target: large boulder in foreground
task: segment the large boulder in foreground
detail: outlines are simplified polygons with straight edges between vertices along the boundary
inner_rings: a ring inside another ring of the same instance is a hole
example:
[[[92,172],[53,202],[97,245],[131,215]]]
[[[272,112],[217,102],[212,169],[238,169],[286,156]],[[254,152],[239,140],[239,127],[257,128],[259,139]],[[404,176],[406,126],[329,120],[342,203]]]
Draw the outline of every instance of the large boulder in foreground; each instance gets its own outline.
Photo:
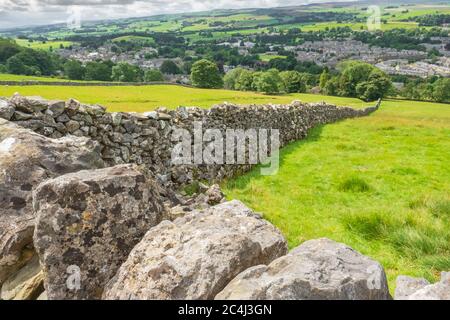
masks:
[[[420,278],[413,278],[405,276],[400,276],[397,278],[395,295],[394,296],[395,300],[450,300],[450,272],[441,272],[441,279],[438,283],[430,284],[427,280]]]
[[[18,126],[6,120],[0,119],[0,286],[10,276],[32,259],[33,253],[32,237],[34,226],[34,216],[32,208],[32,191],[38,184],[47,179],[78,170],[103,167],[104,163],[101,159],[99,145],[85,138],[70,137],[59,139],[50,139]]]
[[[231,299],[244,300],[252,299],[261,300],[338,300],[357,299],[367,300],[378,299],[390,299],[385,272],[381,265],[375,261],[362,255],[346,245],[327,239],[309,240],[293,250],[287,255],[277,259],[268,265],[255,266],[243,272],[227,285],[225,289],[215,297],[219,300]]]
[[[133,248],[150,228],[160,222],[164,214],[157,183],[147,174],[143,173],[136,165],[120,165],[104,169],[80,171],[45,181],[35,190],[33,202],[36,213],[36,226],[34,241],[46,277],[45,288],[49,299],[93,299],[100,298],[105,284],[113,276]]]
[[[148,231],[142,241],[134,248],[126,262],[122,265],[116,275],[107,285],[103,299],[211,299],[226,286],[229,281],[242,271],[254,265],[267,263],[287,252],[286,242],[278,230],[272,225],[246,207],[241,202],[233,200],[202,211],[195,211],[173,222],[165,221]]]

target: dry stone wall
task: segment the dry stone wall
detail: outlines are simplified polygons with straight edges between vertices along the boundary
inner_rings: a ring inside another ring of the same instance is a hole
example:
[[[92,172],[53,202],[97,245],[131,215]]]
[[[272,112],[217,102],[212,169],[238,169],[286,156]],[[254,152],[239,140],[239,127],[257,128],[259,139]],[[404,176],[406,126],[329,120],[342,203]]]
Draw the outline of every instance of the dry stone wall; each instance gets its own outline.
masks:
[[[0,100],[0,117],[51,138],[60,138],[67,135],[90,138],[100,143],[102,159],[109,165],[128,163],[144,164],[158,175],[164,183],[180,185],[196,179],[201,180],[216,181],[249,170],[252,165],[171,165],[171,154],[176,141],[171,140],[174,129],[184,128],[192,133],[194,122],[200,121],[204,130],[211,128],[220,129],[224,137],[226,129],[279,129],[281,147],[292,141],[304,138],[310,129],[316,126],[349,118],[369,115],[379,107],[379,102],[376,106],[358,110],[347,107],[339,107],[325,103],[308,104],[297,101],[287,105],[252,105],[242,106],[226,103],[214,106],[210,109],[203,109],[195,107],[181,107],[170,111],[164,108],[144,113],[108,113],[104,107],[97,105],[86,105],[72,99],[68,101],[47,101],[39,97],[24,97],[17,94],[10,99]]]

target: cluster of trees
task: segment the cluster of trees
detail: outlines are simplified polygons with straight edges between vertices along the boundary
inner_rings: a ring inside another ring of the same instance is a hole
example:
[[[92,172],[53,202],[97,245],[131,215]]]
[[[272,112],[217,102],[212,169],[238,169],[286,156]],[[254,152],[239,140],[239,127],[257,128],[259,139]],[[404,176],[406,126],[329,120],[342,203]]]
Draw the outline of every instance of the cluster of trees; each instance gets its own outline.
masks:
[[[267,71],[252,71],[242,68],[236,68],[227,73],[223,79],[216,63],[210,60],[202,59],[193,64],[191,70],[191,81],[194,86],[205,88],[221,88],[225,86],[226,89],[245,91],[256,91],[271,94],[283,92],[304,92],[306,89],[306,85],[299,72],[295,71],[285,71],[280,73],[277,69],[271,69]]]
[[[427,14],[429,15],[425,15],[413,17],[410,18],[410,21],[414,21],[418,22],[420,26],[442,26],[443,24],[450,23],[450,14]]]
[[[165,60],[159,70],[155,69],[144,71],[137,66],[126,63],[121,63],[115,64],[110,61],[95,61],[89,62],[84,65],[80,62],[76,60],[66,60],[61,58],[57,55],[43,50],[35,50],[19,46],[14,40],[0,38],[0,72],[14,74],[40,76],[51,76],[63,74],[67,78],[73,80],[106,81],[135,82],[139,82],[144,81],[148,82],[164,80],[163,74],[179,74],[183,72],[172,60]]]
[[[257,54],[243,55],[239,54],[238,48],[233,48],[211,44],[205,44],[200,46],[195,46],[194,50],[196,55],[197,56],[202,57],[208,60],[213,61],[221,68],[221,66],[226,65],[240,65],[252,67],[255,66],[259,59]]]
[[[142,69],[137,66],[122,62],[122,63],[115,64],[110,61],[97,61],[89,62],[84,66],[79,61],[73,60],[69,60],[63,65],[64,69],[64,73],[69,79],[74,80],[103,81],[132,82],[141,82],[143,81],[147,82],[164,81],[163,73],[159,70],[155,69],[150,69],[144,72]]]
[[[288,53],[286,58],[276,58],[272,59],[268,62],[267,69],[272,69],[274,68],[280,71],[290,71],[294,70],[299,72],[312,74],[319,75],[321,74],[324,68],[311,61],[297,61],[297,60],[292,53]],[[279,51],[278,54],[282,54],[284,53]]]
[[[447,36],[446,32],[438,28],[434,28],[430,29],[413,29],[409,30],[403,29],[394,29],[386,31],[378,31],[372,32],[366,31],[358,32],[354,32],[353,37],[355,39],[374,46],[394,48],[398,50],[413,50],[426,51],[426,48],[420,43],[433,43],[431,37]]]
[[[383,97],[389,94],[393,93],[394,89],[390,78],[383,72],[377,68],[367,63],[356,61],[348,61],[343,63],[339,67],[339,73],[332,75],[326,69],[322,74],[320,78],[320,87],[323,92],[329,95],[352,97],[356,97],[366,101],[372,101]]]
[[[417,100],[426,100],[440,102],[450,102],[450,78],[433,77],[427,80],[421,79],[410,80],[406,78],[401,80],[406,82],[404,89],[398,93],[393,85],[391,78],[379,69],[370,64],[358,61],[347,61],[340,64],[335,71],[324,70],[320,76],[318,84],[322,92],[328,95],[354,97],[367,101],[373,101],[383,97],[400,95],[406,98]],[[212,61],[203,59],[194,63],[191,70],[191,80],[193,85],[202,88],[224,88],[232,90],[247,91],[255,91],[269,94],[305,92],[317,84],[315,75],[307,73],[302,73],[295,70],[280,71],[274,68],[264,71],[253,71],[240,67],[231,70],[222,78],[218,66]]]
[[[224,78],[224,86],[228,89],[244,91],[256,91],[271,94],[285,93],[306,92],[309,76],[310,75],[293,70],[280,72],[276,69],[270,69],[266,71],[252,71],[241,68],[235,68],[226,74]]]
[[[423,100],[441,102],[450,102],[450,78],[444,78],[432,77],[428,79],[420,79],[408,80],[405,84],[404,89],[399,93],[404,97],[409,99],[418,100]]]
[[[57,56],[45,51],[39,50],[35,50],[18,46],[14,40],[0,38],[0,72],[6,72],[14,74],[33,75],[38,75],[36,76],[44,75],[48,76],[56,74],[60,67],[61,63],[61,59]]]

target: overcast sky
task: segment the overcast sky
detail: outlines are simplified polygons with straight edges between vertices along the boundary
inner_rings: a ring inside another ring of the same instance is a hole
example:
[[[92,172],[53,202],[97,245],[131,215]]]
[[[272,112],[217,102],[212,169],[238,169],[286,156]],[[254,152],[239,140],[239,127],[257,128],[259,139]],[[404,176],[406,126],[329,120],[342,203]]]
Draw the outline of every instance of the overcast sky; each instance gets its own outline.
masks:
[[[61,23],[65,23],[70,16],[72,12],[80,12],[81,20],[94,20],[157,15],[158,14],[189,12],[226,8],[264,8],[280,6],[296,5],[315,2],[326,2],[332,0],[166,0],[50,0],[0,0],[0,29],[10,28],[23,26]]]

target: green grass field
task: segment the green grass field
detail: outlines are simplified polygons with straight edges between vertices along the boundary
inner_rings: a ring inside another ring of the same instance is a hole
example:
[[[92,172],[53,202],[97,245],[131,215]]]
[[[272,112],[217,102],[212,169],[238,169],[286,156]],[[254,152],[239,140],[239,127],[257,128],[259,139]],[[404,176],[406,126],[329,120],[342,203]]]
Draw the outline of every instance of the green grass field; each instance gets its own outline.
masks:
[[[10,96],[16,92],[25,95],[35,96],[37,95],[49,99],[64,99],[75,98],[85,103],[96,104],[101,104],[108,108],[108,111],[129,111],[142,112],[152,110],[160,106],[164,106],[170,108],[175,108],[181,105],[188,106],[197,106],[207,108],[217,103],[221,103],[225,101],[243,104],[262,103],[289,103],[294,100],[300,100],[308,102],[319,102],[325,99],[331,102],[341,105],[346,105],[354,107],[361,107],[367,104],[357,99],[334,97],[326,97],[318,95],[306,94],[295,94],[272,96],[249,92],[243,92],[227,90],[216,90],[189,88],[180,86],[170,85],[151,85],[149,86],[141,86],[105,87],[101,86],[95,87],[90,86],[84,87],[54,86],[0,86],[0,96]]]
[[[37,41],[29,42],[28,40],[20,39],[15,39],[16,43],[20,45],[20,46],[27,47],[32,49],[36,49],[47,50],[54,49],[52,50],[60,49],[61,45],[64,47],[68,47],[74,44],[74,42],[66,41],[45,41],[47,42]]]
[[[112,42],[122,42],[120,41],[130,42],[141,43],[149,45],[155,43],[154,39],[152,37],[134,36],[122,36],[112,39]]]
[[[258,168],[245,175],[222,184],[227,197],[241,200],[277,226],[287,238],[291,248],[309,239],[325,237],[348,244],[357,250],[381,262],[386,270],[391,289],[395,287],[395,278],[401,274],[424,277],[437,281],[439,271],[450,270],[450,105],[391,100],[383,102],[380,110],[368,117],[348,120],[313,129],[307,139],[290,144],[281,151],[279,173],[273,176],[260,176]]]
[[[22,75],[6,74],[0,74],[0,81],[32,81],[53,82],[66,82],[70,80],[55,78],[47,77],[27,76]]]
[[[262,54],[259,54],[259,58],[261,61],[268,62],[273,59],[280,58],[285,59],[286,57],[287,56],[279,55]]]

